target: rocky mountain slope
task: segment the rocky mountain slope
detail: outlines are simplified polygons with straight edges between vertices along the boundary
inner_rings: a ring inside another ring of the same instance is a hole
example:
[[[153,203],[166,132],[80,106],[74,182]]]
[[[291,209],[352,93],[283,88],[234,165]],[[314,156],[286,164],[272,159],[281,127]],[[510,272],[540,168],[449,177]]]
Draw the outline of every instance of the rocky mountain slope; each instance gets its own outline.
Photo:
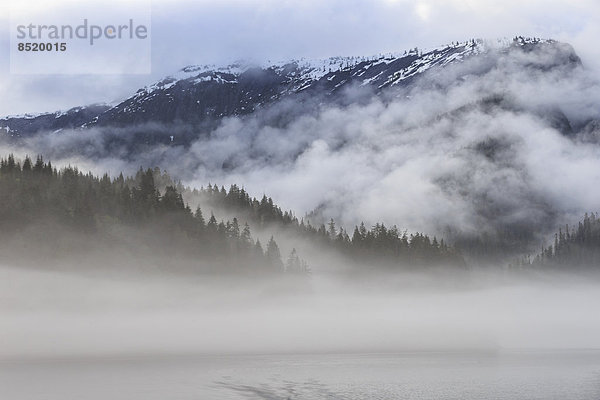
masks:
[[[223,67],[209,66],[187,66],[175,74],[139,90],[130,97],[115,106],[99,105],[84,106],[61,112],[0,118],[0,132],[11,138],[27,137],[40,132],[54,132],[67,129],[84,129],[92,127],[129,127],[156,123],[162,127],[143,128],[146,132],[154,130],[154,134],[146,134],[142,139],[147,143],[173,141],[172,137],[164,132],[164,125],[178,124],[188,126],[194,132],[187,132],[185,142],[191,141],[207,127],[214,127],[224,117],[246,115],[285,99],[319,99],[319,104],[331,102],[357,100],[347,94],[360,87],[362,93],[378,95],[389,93],[393,95],[410,86],[419,79],[438,72],[443,68],[477,58],[481,60],[476,69],[463,71],[456,79],[466,79],[468,75],[484,73],[497,64],[502,55],[514,51],[524,52],[543,51],[552,53],[552,59],[539,64],[539,69],[545,69],[567,65],[580,65],[580,60],[570,46],[550,40],[518,38],[492,43],[477,39],[424,51],[416,48],[400,54],[382,54],[371,57],[337,57],[320,60],[297,60],[281,63],[267,63],[261,66],[238,63]],[[571,129],[560,114],[550,116],[567,129]]]

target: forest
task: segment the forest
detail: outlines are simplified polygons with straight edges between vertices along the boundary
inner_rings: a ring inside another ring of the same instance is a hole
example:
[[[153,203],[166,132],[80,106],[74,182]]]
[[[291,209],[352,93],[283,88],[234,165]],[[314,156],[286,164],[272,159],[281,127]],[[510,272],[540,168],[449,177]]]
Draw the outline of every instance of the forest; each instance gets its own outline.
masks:
[[[542,246],[540,253],[533,257],[524,257],[517,265],[521,267],[536,267],[569,268],[573,269],[580,268],[598,268],[600,265],[600,219],[597,213],[586,213],[583,218],[578,224],[576,228],[566,225],[563,231],[562,227],[554,236],[554,243],[547,247]]]
[[[58,169],[38,155],[35,161],[28,157],[18,161],[12,154],[0,160],[0,220],[2,224],[0,235],[5,246],[11,243],[28,243],[35,247],[40,241],[53,248],[53,254],[67,254],[70,248],[61,238],[64,232],[86,239],[89,248],[100,242],[115,244],[119,237],[127,237],[128,245],[148,258],[157,253],[162,257],[188,260],[193,269],[214,272],[240,272],[254,275],[286,273],[309,276],[311,268],[293,245],[282,257],[276,234],[283,232],[300,241],[309,243],[315,252],[326,251],[337,255],[350,264],[402,269],[431,266],[467,268],[466,258],[461,250],[442,239],[418,232],[412,233],[379,222],[369,228],[363,222],[348,231],[333,220],[313,225],[309,214],[300,219],[291,211],[284,211],[265,195],[260,200],[252,196],[242,187],[232,184],[228,190],[212,183],[198,189],[186,187],[158,169],[139,169],[134,176],[96,176],[71,166]],[[600,220],[596,214],[587,214],[576,229],[567,227],[556,234],[554,244],[543,248],[538,256],[521,258],[516,265],[523,267],[556,267],[566,264],[580,266],[596,266],[600,257]],[[264,244],[252,232],[256,231],[271,232]],[[25,252],[28,247],[12,246],[6,253],[19,257],[18,248]],[[232,216],[218,221],[214,214]]]
[[[242,264],[248,273],[276,273],[286,271],[277,242],[271,237],[264,248],[259,240],[254,239],[247,223],[241,225],[236,218],[225,221],[217,221],[213,214],[206,218],[199,207],[193,211],[184,202],[181,194],[172,186],[165,187],[162,193],[156,188],[152,170],[141,171],[135,178],[125,178],[122,174],[112,179],[106,174],[101,177],[82,172],[75,167],[68,167],[58,170],[40,156],[33,162],[28,156],[20,164],[12,154],[0,161],[0,220],[3,228],[1,234],[5,242],[16,237],[23,241],[51,243],[65,254],[70,248],[57,238],[66,233],[85,237],[87,242],[104,240],[119,227],[127,227],[128,240],[135,234],[134,244],[149,257],[156,253],[195,260],[199,263],[218,265],[222,271],[239,269]],[[299,272],[296,263],[302,263],[293,252],[288,259],[287,270],[291,272]]]

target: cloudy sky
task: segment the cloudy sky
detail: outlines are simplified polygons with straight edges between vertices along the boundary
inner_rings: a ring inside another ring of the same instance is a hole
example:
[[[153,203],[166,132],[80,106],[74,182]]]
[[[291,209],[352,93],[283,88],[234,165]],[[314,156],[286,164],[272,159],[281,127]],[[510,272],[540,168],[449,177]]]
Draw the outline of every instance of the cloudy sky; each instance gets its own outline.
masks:
[[[472,38],[495,38],[519,35],[556,38],[573,44],[587,67],[600,71],[600,47],[596,46],[600,33],[600,3],[596,0],[433,0],[300,0],[205,0],[193,1],[171,0],[155,0],[151,2],[152,18],[152,73],[147,75],[14,75],[9,73],[9,17],[10,1],[0,3],[0,50],[5,56],[0,58],[0,115],[56,110],[93,102],[111,102],[127,96],[140,87],[190,64],[207,63],[225,63],[236,59],[275,60],[304,57],[324,57],[338,55],[367,55],[391,51],[400,51],[417,46],[424,48]],[[71,0],[42,1],[38,0],[13,0],[21,10],[36,10],[63,6]],[[89,11],[95,15],[103,8],[93,7]]]

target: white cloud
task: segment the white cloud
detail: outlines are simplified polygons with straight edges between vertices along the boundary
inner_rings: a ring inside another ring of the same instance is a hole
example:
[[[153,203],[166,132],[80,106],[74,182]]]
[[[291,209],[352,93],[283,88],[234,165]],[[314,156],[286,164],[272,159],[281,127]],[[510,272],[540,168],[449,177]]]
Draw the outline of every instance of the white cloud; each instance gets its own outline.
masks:
[[[568,139],[542,116],[565,114],[573,125],[580,128],[591,119],[600,119],[600,87],[598,80],[582,69],[539,72],[526,66],[546,55],[525,53],[512,57],[500,57],[499,66],[480,76],[457,79],[466,70],[475,69],[469,62],[446,68],[410,94],[386,104],[380,99],[346,108],[328,107],[302,114],[302,104],[282,102],[244,119],[228,118],[208,137],[199,138],[189,149],[159,147],[140,155],[128,164],[100,151],[106,138],[91,131],[86,135],[63,133],[36,138],[30,147],[57,162],[66,155],[82,154],[77,163],[87,168],[86,155],[98,171],[108,167],[113,171],[158,165],[196,187],[212,182],[225,185],[242,183],[253,196],[271,195],[278,204],[301,214],[319,207],[326,218],[333,217],[351,227],[362,220],[370,224],[380,221],[434,234],[445,234],[448,227],[465,232],[514,230],[526,226],[536,232],[552,231],[560,224],[576,221],[585,211],[596,211],[600,185],[600,151],[597,145]],[[493,110],[477,107],[476,102],[499,95],[506,99],[506,106]],[[288,114],[293,106],[295,118],[284,126],[273,123],[282,114]],[[117,131],[112,134],[127,137],[128,131]]]
[[[594,0],[532,0],[528,1],[462,0],[375,1],[363,0],[302,1],[242,0],[203,1],[155,0],[153,4],[153,46],[152,75],[144,77],[122,76],[41,76],[19,77],[8,74],[8,57],[0,58],[0,89],[5,94],[0,101],[0,115],[33,111],[46,111],[98,101],[110,101],[130,94],[140,87],[189,64],[210,62],[223,63],[240,58],[281,60],[296,57],[323,57],[335,55],[361,55],[408,49],[417,46],[423,48],[477,37],[490,38],[519,35],[554,37],[573,43],[584,59],[585,64],[600,71],[600,52],[595,44],[599,34],[600,4]],[[14,2],[28,7],[51,6],[68,0],[49,2],[30,0]],[[5,39],[8,26],[7,13],[0,12],[0,32]],[[4,38],[0,43],[0,50],[8,55],[8,44]],[[7,2],[0,6],[7,10]]]

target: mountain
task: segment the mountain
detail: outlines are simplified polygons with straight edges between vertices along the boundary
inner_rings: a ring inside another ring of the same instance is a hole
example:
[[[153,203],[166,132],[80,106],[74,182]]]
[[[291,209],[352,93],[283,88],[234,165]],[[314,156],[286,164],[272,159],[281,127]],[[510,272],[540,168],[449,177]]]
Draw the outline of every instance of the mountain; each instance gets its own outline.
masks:
[[[66,111],[59,111],[51,113],[33,114],[29,114],[0,118],[0,132],[11,137],[18,137],[46,131],[58,131],[64,129],[72,129],[80,127],[111,108],[108,104],[94,104],[92,105],[75,107]]]
[[[118,105],[81,107],[61,113],[0,119],[6,133],[3,138],[16,153],[43,154],[64,165],[77,158],[91,165],[107,165],[131,172],[141,165],[167,169],[184,182],[239,182],[256,196],[267,189],[276,194],[277,200],[299,212],[309,212],[311,222],[319,224],[333,218],[350,227],[365,220],[368,227],[377,220],[443,236],[472,257],[528,253],[538,249],[546,233],[593,207],[591,190],[597,180],[597,145],[600,141],[600,116],[597,105],[600,84],[584,67],[571,46],[551,40],[516,38],[510,41],[492,42],[473,40],[424,51],[417,49],[398,54],[248,65],[240,62],[226,67],[191,66],[140,90]]]
[[[208,66],[188,66],[176,73],[142,89],[115,106],[97,105],[79,107],[63,112],[0,118],[0,131],[12,138],[28,137],[39,132],[98,127],[136,127],[144,124],[142,140],[148,144],[173,141],[173,137],[165,132],[165,125],[184,125],[192,129],[176,139],[179,143],[187,144],[202,132],[216,126],[223,117],[247,115],[285,99],[319,99],[318,104],[343,101],[356,101],[349,93],[355,88],[362,88],[364,92],[380,96],[384,93],[396,95],[419,79],[435,73],[445,67],[455,65],[477,57],[481,60],[476,69],[467,70],[455,79],[466,79],[469,74],[482,74],[497,65],[502,55],[514,51],[524,52],[544,51],[553,53],[550,60],[533,67],[543,70],[565,65],[580,66],[580,60],[571,47],[555,41],[518,37],[510,41],[487,42],[482,40],[473,40],[423,51],[416,48],[401,54],[383,54],[372,57],[337,57],[320,60],[298,60],[280,63],[269,63],[259,66],[240,62],[224,67]],[[571,127],[561,114],[551,113],[549,118],[568,131]]]

